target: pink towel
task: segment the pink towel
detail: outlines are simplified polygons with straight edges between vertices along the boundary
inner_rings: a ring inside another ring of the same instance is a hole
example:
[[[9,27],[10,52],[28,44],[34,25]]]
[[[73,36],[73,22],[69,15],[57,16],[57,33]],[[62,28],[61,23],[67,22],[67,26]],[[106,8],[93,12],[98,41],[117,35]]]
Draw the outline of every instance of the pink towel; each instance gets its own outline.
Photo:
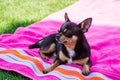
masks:
[[[5,34],[0,36],[0,43],[1,49],[0,56],[0,67],[4,69],[16,71],[29,77],[33,79],[34,79],[34,76],[30,76],[34,73],[31,69],[28,68],[27,70],[28,65],[23,65],[25,62],[24,63],[24,58],[22,58],[23,60],[19,60],[18,58],[21,58],[19,55],[12,54],[15,52],[11,52],[12,47],[13,48],[17,49],[17,52],[22,55],[25,56],[35,57],[35,59],[39,58],[41,63],[37,62],[36,63],[42,70],[44,67],[48,67],[50,62],[52,61],[47,62],[40,59],[40,54],[39,56],[38,51],[37,49],[29,50],[28,47],[31,44],[37,41],[41,38],[44,37],[49,34],[56,32],[62,23],[63,22],[48,21],[44,21],[46,22],[39,22],[28,27],[24,28],[18,28],[14,34]],[[102,26],[101,27],[97,26],[91,26],[91,27],[88,33],[86,33],[86,36],[90,44],[91,48],[91,57],[93,65],[90,69],[91,73],[90,77],[91,79],[91,75],[98,76],[96,77],[101,77],[97,74],[99,73],[103,74],[115,80],[116,78],[116,80],[120,78],[120,70],[119,72],[120,66],[120,52],[119,54],[120,46],[120,28],[116,27],[112,27]],[[79,66],[75,65],[66,65],[66,68],[71,67],[72,70],[74,68],[81,69]],[[53,77],[52,73],[49,74],[52,75],[52,76],[51,80],[52,80]],[[106,78],[105,76],[103,77],[102,75],[102,78]],[[63,68],[64,65],[60,66]],[[25,59],[29,61],[29,57],[28,59]],[[40,71],[41,75],[44,75],[41,73]],[[35,78],[37,80],[36,75]],[[29,73],[30,71],[31,73],[31,74]],[[50,27],[45,27],[48,26]],[[12,58],[13,60],[10,59]],[[94,73],[97,72],[96,74]],[[58,75],[57,77],[59,78]],[[9,50],[10,48],[10,52]]]
[[[2,69],[15,71],[30,78],[34,80],[41,80],[39,79],[46,80],[61,80],[59,79],[65,80],[93,80],[119,80],[120,78],[120,51],[119,53],[120,47],[120,28],[119,26],[120,24],[116,21],[120,19],[119,15],[115,16],[107,17],[103,17],[107,14],[105,10],[103,10],[102,15],[96,16],[98,15],[90,15],[89,12],[86,13],[86,9],[91,9],[90,11],[91,11],[95,12],[99,6],[102,5],[101,8],[107,10],[108,8],[106,7],[109,7],[115,10],[111,10],[111,13],[109,12],[111,14],[116,13],[115,6],[113,7],[111,6],[115,5],[118,7],[117,3],[118,4],[120,5],[119,0],[114,0],[102,1],[104,2],[97,0],[96,1],[90,0],[81,0],[79,1],[73,5],[61,11],[56,13],[49,16],[45,19],[43,21],[37,22],[25,28],[21,27],[16,30],[14,34],[4,34],[0,36],[0,68]],[[69,65],[62,65],[58,66],[55,70],[47,74],[42,74],[42,69],[47,67],[50,66],[51,60],[47,61],[42,60],[39,54],[38,53],[38,49],[29,50],[28,47],[31,44],[48,35],[52,33],[55,33],[60,27],[63,22],[64,19],[62,19],[64,12],[64,10],[67,10],[68,12],[72,10],[70,14],[70,19],[73,21],[77,22],[77,23],[83,20],[83,18],[91,16],[92,18],[93,16],[93,24],[87,33],[85,34],[90,44],[91,50],[91,58],[93,65],[90,69],[91,73],[89,76],[83,76],[81,73],[81,67],[77,65],[73,64]],[[75,9],[77,7],[78,10],[78,7],[83,10],[85,9],[85,10],[81,12],[86,14],[80,16],[81,10],[79,11]],[[108,6],[104,6],[106,2],[110,4]],[[76,16],[71,16],[71,15],[75,15]],[[88,6],[89,3],[90,8]],[[60,14],[59,18],[58,14]],[[99,2],[100,5],[98,5]]]

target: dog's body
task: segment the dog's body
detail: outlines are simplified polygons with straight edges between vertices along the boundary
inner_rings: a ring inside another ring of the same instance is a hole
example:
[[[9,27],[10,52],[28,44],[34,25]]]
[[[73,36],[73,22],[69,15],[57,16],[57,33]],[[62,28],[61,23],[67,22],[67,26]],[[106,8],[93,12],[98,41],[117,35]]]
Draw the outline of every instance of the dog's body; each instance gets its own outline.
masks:
[[[51,43],[55,43],[55,45],[51,48],[55,48],[53,49],[56,54],[55,58],[54,56],[54,61],[52,65],[50,67],[43,70],[43,73],[47,73],[53,70],[58,66],[61,64],[71,63],[76,64],[83,66],[82,72],[84,75],[88,75],[89,73],[89,67],[91,66],[90,53],[90,48],[88,43],[85,37],[84,33],[87,32],[91,24],[92,20],[92,18],[88,18],[79,24],[78,25],[70,21],[67,15],[67,13],[65,13],[65,22],[61,27],[58,33],[55,34],[52,40],[53,42],[50,43],[50,42],[44,39],[49,39],[47,38],[43,39],[43,41],[46,41],[48,45],[51,45]],[[41,43],[40,41],[39,43]]]

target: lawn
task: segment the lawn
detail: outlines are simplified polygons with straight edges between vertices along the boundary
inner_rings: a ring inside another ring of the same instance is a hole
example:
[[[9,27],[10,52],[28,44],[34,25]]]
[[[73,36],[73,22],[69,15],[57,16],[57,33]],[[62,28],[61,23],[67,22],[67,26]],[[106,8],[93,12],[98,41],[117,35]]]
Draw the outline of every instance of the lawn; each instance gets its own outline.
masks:
[[[17,28],[21,26],[25,27],[26,26],[31,24],[37,21],[39,21],[48,15],[61,9],[69,5],[70,5],[76,1],[78,0],[0,0],[0,34],[7,33],[13,33],[16,29]]]
[[[33,23],[41,20],[50,14],[66,7],[72,4],[78,0],[0,0],[0,34],[10,33],[14,33],[14,32],[17,28],[21,26],[25,27]],[[30,79],[23,76],[15,72],[0,70],[0,80],[30,80]]]

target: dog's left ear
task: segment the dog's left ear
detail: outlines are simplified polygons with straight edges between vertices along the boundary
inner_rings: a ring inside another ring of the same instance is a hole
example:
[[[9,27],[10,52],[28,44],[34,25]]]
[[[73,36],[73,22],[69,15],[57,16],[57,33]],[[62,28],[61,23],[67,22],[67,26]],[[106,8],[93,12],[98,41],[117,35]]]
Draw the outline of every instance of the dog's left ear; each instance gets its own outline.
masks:
[[[79,26],[81,30],[83,33],[87,32],[90,26],[91,26],[92,18],[88,18],[86,19],[79,24]]]
[[[70,22],[70,20],[67,13],[65,13],[64,18],[65,18],[65,22]]]

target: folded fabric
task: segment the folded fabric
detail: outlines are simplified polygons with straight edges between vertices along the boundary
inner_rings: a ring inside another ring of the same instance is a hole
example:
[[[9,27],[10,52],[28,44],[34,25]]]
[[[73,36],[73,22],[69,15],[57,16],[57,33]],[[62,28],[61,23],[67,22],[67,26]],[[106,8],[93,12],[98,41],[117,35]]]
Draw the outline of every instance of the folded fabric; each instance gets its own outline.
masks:
[[[49,66],[51,64],[52,60],[46,61],[42,60],[38,52],[38,49],[34,49],[30,50],[28,48],[29,45],[48,35],[57,31],[60,26],[63,22],[50,21],[46,21],[44,22],[40,22],[33,24],[28,27],[24,28],[18,28],[14,34],[4,34],[0,36],[0,68],[2,69],[15,71],[20,73],[21,74],[31,78],[35,80],[44,79],[42,80],[46,79],[53,80],[51,79],[57,80],[61,79],[66,80],[70,79],[73,80],[77,80],[75,79],[81,80],[79,79],[84,80],[84,79],[89,80],[109,80],[110,78],[115,80],[120,79],[120,70],[119,72],[120,66],[120,52],[119,54],[120,46],[120,28],[116,27],[112,27],[102,26],[101,27],[97,26],[91,26],[90,30],[85,34],[90,44],[91,50],[91,54],[92,66],[90,69],[91,74],[88,76],[86,76],[86,77],[81,74],[81,67],[77,65],[73,64],[69,65],[62,65],[58,66],[55,70],[47,74],[42,74],[42,69]]]

